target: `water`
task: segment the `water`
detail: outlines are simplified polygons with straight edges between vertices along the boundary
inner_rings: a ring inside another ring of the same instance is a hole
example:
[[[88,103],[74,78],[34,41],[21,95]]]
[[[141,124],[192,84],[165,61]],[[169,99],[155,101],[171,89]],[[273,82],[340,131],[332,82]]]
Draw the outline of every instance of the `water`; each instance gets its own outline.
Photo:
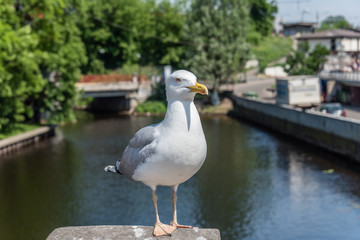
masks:
[[[359,167],[342,164],[343,158],[326,153],[317,148],[308,146],[245,123],[225,117],[202,117],[203,126],[208,143],[208,156],[201,170],[191,180],[179,186],[178,197],[179,223],[193,226],[219,228],[223,239],[327,239],[360,239],[360,180]],[[121,176],[104,172],[102,168],[118,159],[133,134],[140,128],[149,124],[159,122],[161,118],[137,117],[96,117],[85,114],[77,124],[60,127],[56,137],[7,157],[1,157],[0,166],[0,239],[44,239],[55,227],[74,225],[153,225],[155,221],[150,189],[140,183],[132,183]],[[158,189],[160,218],[165,223],[170,223],[172,213],[170,197],[171,188],[161,187]]]

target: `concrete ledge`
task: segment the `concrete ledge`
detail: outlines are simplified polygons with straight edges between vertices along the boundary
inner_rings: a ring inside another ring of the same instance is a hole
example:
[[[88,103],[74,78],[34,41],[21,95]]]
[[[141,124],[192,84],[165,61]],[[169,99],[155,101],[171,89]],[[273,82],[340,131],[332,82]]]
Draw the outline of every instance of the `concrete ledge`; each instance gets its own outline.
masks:
[[[18,135],[1,140],[0,141],[0,155],[3,154],[13,151],[14,151],[20,148],[39,141],[40,140],[47,137],[54,136],[55,134],[55,125],[51,125],[53,126],[48,126],[40,127],[31,131],[26,132]]]
[[[217,229],[203,229],[199,228],[187,229],[178,229],[174,231],[171,237],[160,237],[156,238],[152,236],[153,227],[147,226],[80,226],[78,227],[64,227],[55,229],[48,237],[47,240],[95,240],[133,240],[137,239],[148,240],[162,239],[177,240],[220,240],[220,231]]]

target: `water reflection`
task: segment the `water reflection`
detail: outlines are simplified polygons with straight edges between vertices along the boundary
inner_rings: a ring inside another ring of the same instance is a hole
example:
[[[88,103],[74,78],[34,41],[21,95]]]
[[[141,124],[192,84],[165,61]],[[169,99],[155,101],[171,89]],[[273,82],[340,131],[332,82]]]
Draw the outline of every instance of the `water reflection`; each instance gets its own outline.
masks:
[[[282,137],[277,136],[256,127],[225,117],[207,117],[202,119],[205,133],[208,143],[208,156],[204,165],[197,175],[179,187],[178,201],[179,223],[198,226],[220,228],[223,239],[357,239],[360,233],[360,199],[359,172],[357,168],[347,166],[339,163],[342,159]],[[138,183],[132,183],[120,176],[105,173],[102,168],[118,159],[134,133],[143,126],[158,122],[161,118],[98,116],[86,115],[76,124],[61,127],[56,137],[19,153],[0,159],[0,239],[44,239],[56,227],[71,225],[102,225],[106,224],[141,225],[152,225],[155,221],[150,188]],[[170,188],[160,187],[158,192],[160,217],[165,222],[170,222],[172,212],[170,198],[171,192]],[[325,169],[335,169],[333,174],[323,174]]]

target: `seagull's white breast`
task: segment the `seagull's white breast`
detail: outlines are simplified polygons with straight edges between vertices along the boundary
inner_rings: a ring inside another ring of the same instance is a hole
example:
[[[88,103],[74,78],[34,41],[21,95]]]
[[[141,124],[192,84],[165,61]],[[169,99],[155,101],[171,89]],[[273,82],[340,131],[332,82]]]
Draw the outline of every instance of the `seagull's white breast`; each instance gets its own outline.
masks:
[[[137,181],[141,181],[145,184],[151,187],[155,187],[158,185],[171,186],[179,184],[184,182],[193,176],[201,167],[206,157],[207,147],[199,116],[193,102],[188,107],[177,103],[167,110],[171,112],[170,116],[166,116],[165,120],[159,124],[154,132],[154,141],[152,144],[156,149],[153,155],[148,157],[144,164],[138,166],[134,172],[133,179]]]

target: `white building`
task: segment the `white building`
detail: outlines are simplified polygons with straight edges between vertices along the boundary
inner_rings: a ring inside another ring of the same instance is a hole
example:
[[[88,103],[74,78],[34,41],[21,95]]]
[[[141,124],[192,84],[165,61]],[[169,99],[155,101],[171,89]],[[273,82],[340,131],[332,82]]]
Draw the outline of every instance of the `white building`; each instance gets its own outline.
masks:
[[[331,54],[336,54],[343,51],[351,55],[356,54],[356,55],[360,53],[360,33],[354,31],[342,29],[338,29],[334,30],[330,30],[319,32],[308,34],[303,34],[296,39],[300,42],[297,43],[308,42],[310,48],[308,52],[312,52],[316,45],[320,44],[324,46],[331,51]]]

